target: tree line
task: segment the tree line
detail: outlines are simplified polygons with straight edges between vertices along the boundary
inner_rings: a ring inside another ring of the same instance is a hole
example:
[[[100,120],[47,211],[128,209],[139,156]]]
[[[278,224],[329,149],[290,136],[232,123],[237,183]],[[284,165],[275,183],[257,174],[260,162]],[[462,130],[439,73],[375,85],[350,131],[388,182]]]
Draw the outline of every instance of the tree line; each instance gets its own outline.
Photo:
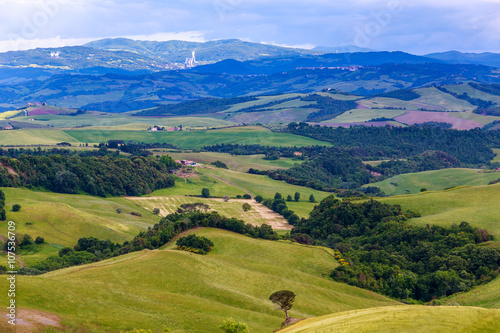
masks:
[[[87,157],[81,157],[76,154],[68,155],[51,154],[47,156],[43,155],[35,155],[17,154],[17,158],[0,157],[0,185],[4,187],[24,187],[32,189],[43,189],[59,193],[80,194],[86,194],[104,197],[113,196],[133,196],[142,195],[160,189],[175,186],[175,177],[169,174],[170,169],[177,167],[174,161],[166,155],[161,158],[132,156],[130,158],[107,154],[103,156]]]
[[[271,226],[264,224],[260,226],[254,226],[236,218],[229,218],[221,215],[217,212],[202,212],[198,210],[181,213],[174,213],[162,218],[158,223],[144,231],[140,232],[132,241],[127,241],[122,244],[114,243],[108,240],[100,240],[93,237],[88,237],[80,238],[74,248],[66,247],[60,250],[58,256],[51,256],[43,261],[32,266],[31,268],[20,271],[30,274],[41,274],[45,272],[60,269],[67,267],[95,262],[132,252],[139,251],[146,249],[156,249],[168,243],[171,239],[185,231],[198,227],[212,227],[227,230],[255,238],[271,240],[276,240],[280,237],[272,230]]]
[[[409,218],[420,216],[415,212],[402,210],[400,206],[385,204],[372,200],[361,203],[344,202],[330,196],[314,208],[308,219],[302,219],[292,231],[292,235],[307,235],[314,239],[315,244],[327,246],[339,251],[338,259],[344,256],[342,264],[335,269],[331,275],[335,280],[375,291],[408,302],[427,302],[433,299],[469,290],[478,285],[490,281],[498,276],[500,263],[500,248],[480,246],[494,238],[486,230],[472,227],[466,222],[448,227],[429,225],[423,227],[406,223]]]

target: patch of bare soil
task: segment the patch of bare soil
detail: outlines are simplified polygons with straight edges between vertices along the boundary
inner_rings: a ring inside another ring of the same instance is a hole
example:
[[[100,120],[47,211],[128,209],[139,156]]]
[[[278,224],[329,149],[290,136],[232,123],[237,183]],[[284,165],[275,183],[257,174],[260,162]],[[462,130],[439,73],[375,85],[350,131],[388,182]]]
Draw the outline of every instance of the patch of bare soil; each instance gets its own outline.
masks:
[[[0,166],[6,168],[9,174],[17,176],[19,176],[19,175],[12,167],[6,166],[2,163],[0,163]]]
[[[10,318],[6,312],[2,312],[1,315],[5,320],[2,320],[2,324],[0,326],[0,330],[3,332],[10,332],[23,333],[40,332],[49,327],[62,328],[61,324],[61,320],[58,316],[43,311],[31,309],[20,309],[17,313],[16,321],[16,325],[11,325],[7,322]]]

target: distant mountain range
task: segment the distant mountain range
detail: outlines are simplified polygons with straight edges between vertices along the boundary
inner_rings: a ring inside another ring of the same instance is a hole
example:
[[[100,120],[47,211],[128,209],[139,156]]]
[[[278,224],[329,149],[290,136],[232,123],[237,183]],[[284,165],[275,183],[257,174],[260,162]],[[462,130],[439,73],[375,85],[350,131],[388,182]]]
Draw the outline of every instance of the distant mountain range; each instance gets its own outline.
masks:
[[[379,52],[351,45],[332,47],[319,46],[311,50],[248,42],[235,39],[201,42],[171,41],[161,42],[132,40],[123,38],[97,40],[81,46],[53,48],[39,48],[31,50],[0,53],[0,71],[8,69],[40,69],[45,72],[29,73],[43,76],[58,73],[104,74],[110,72],[127,73],[150,72],[182,68],[186,58],[190,58],[194,50],[197,65],[209,65],[226,60],[233,60],[241,62],[252,61],[241,66],[253,70],[259,67],[264,72],[270,72],[261,67],[273,67],[277,70],[287,70],[298,67],[322,67],[360,65],[366,66],[387,63],[427,63],[431,62],[487,65],[500,68],[500,54],[490,53],[477,54],[454,51],[418,56],[402,52]],[[25,73],[18,72],[19,78],[26,77]],[[250,73],[244,69],[241,73]]]

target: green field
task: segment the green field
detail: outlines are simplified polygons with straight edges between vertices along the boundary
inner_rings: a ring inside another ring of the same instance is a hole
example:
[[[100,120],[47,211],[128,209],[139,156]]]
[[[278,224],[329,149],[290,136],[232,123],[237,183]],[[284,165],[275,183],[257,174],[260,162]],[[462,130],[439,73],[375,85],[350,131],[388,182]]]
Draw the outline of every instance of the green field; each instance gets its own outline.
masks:
[[[90,113],[70,117],[63,115],[45,115],[22,117],[17,117],[13,120],[20,121],[27,121],[32,118],[34,119],[33,123],[41,125],[52,125],[55,127],[70,127],[86,125],[87,126],[92,126],[92,129],[100,129],[145,130],[151,126],[157,125],[163,127],[174,127],[182,124],[184,128],[198,128],[230,126],[235,124],[231,122],[212,118],[190,117],[160,117],[156,118],[146,117],[138,117],[127,114],[121,114],[98,112],[88,112]]]
[[[160,215],[163,216],[176,212],[181,205],[187,203],[204,203],[209,205],[211,211],[218,211],[222,216],[232,217],[236,217],[250,224],[257,225],[267,224],[272,226],[273,229],[290,230],[292,226],[280,215],[274,212],[265,206],[251,199],[230,199],[227,203],[219,198],[199,198],[180,196],[159,196],[155,197],[131,198],[128,199],[151,212],[155,208],[160,209]],[[253,207],[248,211],[244,211],[242,208],[243,203],[248,203]]]
[[[473,113],[474,112],[452,112],[454,113],[450,113],[450,116],[461,119],[469,120],[474,121],[480,124],[485,125],[490,123],[496,121],[500,120],[500,117],[496,116],[485,116]]]
[[[109,239],[115,242],[122,242],[130,240],[141,231],[158,222],[159,217],[124,198],[112,198],[108,199],[81,195],[74,195],[43,192],[36,192],[23,189],[11,188],[2,188],[6,196],[6,205],[7,219],[16,222],[16,233],[21,234],[30,234],[34,240],[38,236],[44,237],[46,243],[37,247],[35,251],[23,251],[19,252],[21,259],[29,265],[39,261],[55,253],[64,246],[74,246],[80,237],[95,237],[101,239]],[[0,235],[7,236],[7,223],[0,223]],[[11,206],[16,203],[21,205],[22,209],[18,212],[12,212]],[[129,215],[133,211],[141,213],[142,217]],[[116,212],[117,208],[123,209],[121,215]]]
[[[108,238],[115,242],[121,242],[132,239],[136,234],[157,222],[159,218],[138,206],[131,204],[126,198],[104,198],[81,195],[74,195],[32,191],[23,189],[11,188],[2,188],[6,197],[6,203],[7,219],[16,221],[16,230],[21,233],[28,233],[35,237],[40,236],[44,237],[46,241],[66,245],[75,245],[78,238],[92,236],[102,239]],[[18,212],[12,212],[11,207],[16,203],[21,205],[22,209]],[[130,215],[131,211],[139,212],[144,216],[138,217]],[[117,214],[116,208],[122,208],[122,214]],[[6,234],[4,229],[1,234]]]
[[[430,191],[439,191],[454,186],[472,186],[487,185],[490,181],[500,179],[500,172],[484,172],[484,170],[472,169],[466,169],[458,168],[456,169],[447,169],[432,171],[428,171],[416,173],[403,174],[392,177],[385,180],[367,185],[372,186],[379,187],[385,194],[390,195],[413,194],[419,193],[421,188],[425,188]]]
[[[374,308],[337,313],[325,316],[303,320],[296,324],[279,331],[279,333],[308,333],[319,332],[366,333],[399,332],[446,333],[499,332],[500,310],[492,310],[468,307],[394,306],[388,307]]]
[[[494,159],[493,158],[492,162],[500,162],[500,149],[496,148],[498,149],[492,149],[493,151],[496,155]]]
[[[220,177],[235,185],[245,189],[254,195],[261,195],[265,198],[273,198],[276,192],[280,193],[286,198],[287,194],[293,197],[295,192],[299,192],[301,196],[300,202],[287,202],[288,207],[301,217],[306,217],[317,203],[311,203],[307,200],[312,193],[317,201],[318,202],[332,194],[327,192],[320,191],[305,187],[292,185],[282,181],[273,180],[267,176],[259,175],[255,175],[222,169],[199,169],[199,172]]]
[[[230,108],[224,111],[226,113],[231,113],[239,111],[242,109],[259,105],[263,105],[267,104],[271,102],[278,101],[290,98],[301,96],[306,96],[303,94],[294,93],[292,94],[287,94],[272,96],[261,96],[257,97],[257,100],[243,103],[239,103],[234,105]]]
[[[490,101],[496,104],[500,104],[500,96],[490,94],[474,88],[468,84],[462,84],[458,85],[454,85],[446,86],[446,89],[455,93],[460,94],[467,93],[470,97],[475,98],[481,99],[486,101]]]
[[[294,146],[331,145],[328,143],[296,135],[281,133],[274,133],[264,127],[238,127],[207,131],[205,130],[174,132],[123,131],[107,130],[90,130],[86,129],[74,130],[34,130],[0,131],[0,141],[2,145],[36,145],[40,144],[49,145],[54,145],[60,142],[68,142],[77,146],[82,143],[95,144],[112,140],[119,140],[152,143],[171,143],[182,148],[191,149],[197,149],[207,145],[223,143],[255,144],[281,146]]]
[[[383,118],[381,117],[389,118],[393,118],[401,115],[405,113],[405,110],[378,109],[354,109],[344,113],[341,115],[329,120],[322,121],[322,123],[343,123],[362,122],[366,122],[376,118]]]
[[[245,195],[245,190],[239,188],[228,184],[219,179],[202,174],[194,173],[186,178],[176,178],[176,182],[174,187],[158,190],[151,193],[150,196],[160,196],[183,195],[201,195],[202,188],[208,188],[211,196],[220,197],[227,195],[231,197],[235,197],[238,195]],[[198,172],[201,168],[193,168],[193,172]]]
[[[266,160],[262,158],[266,155],[232,155],[224,153],[206,152],[198,152],[200,153],[188,152],[178,153],[174,152],[157,150],[152,150],[155,155],[161,155],[166,154],[177,160],[192,160],[205,165],[208,165],[213,162],[220,161],[226,164],[229,169],[242,172],[247,172],[251,168],[262,170],[268,170],[288,168],[292,167],[303,162],[303,160],[288,158],[281,158],[277,160]]]
[[[497,277],[496,279],[484,285],[479,286],[468,292],[456,294],[448,298],[446,302],[448,304],[458,304],[464,306],[475,306],[493,309],[500,309],[500,277]]]
[[[144,328],[158,332],[165,327],[171,328],[173,333],[202,332],[220,332],[218,327],[226,318],[232,317],[249,325],[251,332],[269,332],[278,327],[284,319],[282,311],[276,310],[268,298],[274,291],[287,288],[294,291],[297,295],[295,306],[290,313],[294,317],[308,317],[324,315],[335,312],[397,304],[396,302],[368,291],[335,282],[326,277],[337,264],[333,259],[331,251],[327,249],[290,243],[259,240],[217,229],[198,229],[195,234],[207,237],[215,243],[214,250],[205,256],[169,249],[165,250],[143,251],[88,265],[73,267],[49,273],[42,276],[18,276],[19,291],[16,296],[25,311],[42,311],[39,315],[60,317],[63,331],[86,332],[104,332]],[[0,303],[7,304],[7,293],[1,293]],[[0,324],[4,332],[10,332],[4,319]],[[7,279],[1,279],[0,288],[7,289]]]
[[[376,199],[385,203],[396,204],[400,204],[403,209],[410,209],[421,213],[423,217],[411,219],[410,223],[422,225],[432,224],[445,226],[449,226],[465,221],[478,228],[485,228],[495,236],[494,244],[500,244],[500,207],[498,203],[500,202],[500,184],[472,187],[458,188],[445,191],[432,192],[430,191],[417,194],[402,196],[398,196]]]

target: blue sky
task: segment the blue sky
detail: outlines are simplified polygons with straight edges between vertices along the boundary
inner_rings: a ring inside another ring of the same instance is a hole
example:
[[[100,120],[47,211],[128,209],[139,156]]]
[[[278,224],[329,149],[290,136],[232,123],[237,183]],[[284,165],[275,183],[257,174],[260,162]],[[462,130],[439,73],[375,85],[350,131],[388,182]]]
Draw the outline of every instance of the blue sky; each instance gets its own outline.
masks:
[[[96,39],[110,37],[129,37],[138,39],[157,40],[178,39],[196,41],[230,38],[281,45],[302,47],[355,45],[378,50],[400,50],[418,54],[451,50],[470,52],[500,52],[500,0],[432,0],[386,0],[382,1],[364,0],[339,1],[333,0],[193,0],[187,1],[131,0],[0,0],[0,51],[68,45],[78,45]]]

